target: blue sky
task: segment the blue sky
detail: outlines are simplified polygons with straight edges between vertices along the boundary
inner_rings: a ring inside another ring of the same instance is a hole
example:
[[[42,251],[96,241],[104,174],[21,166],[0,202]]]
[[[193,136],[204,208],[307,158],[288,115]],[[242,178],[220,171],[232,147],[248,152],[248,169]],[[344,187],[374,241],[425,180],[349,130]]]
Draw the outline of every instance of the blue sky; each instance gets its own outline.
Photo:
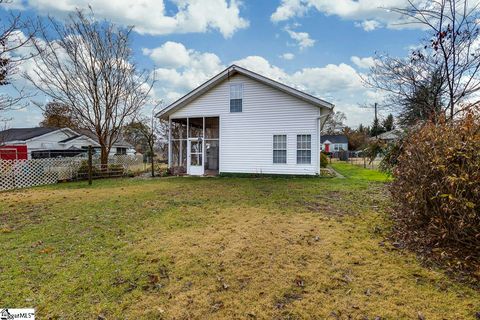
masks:
[[[15,8],[23,11],[26,16],[53,16],[61,20],[75,8],[84,8],[90,5],[98,18],[105,18],[121,25],[135,25],[137,31],[133,34],[132,43],[137,63],[143,67],[156,69],[158,81],[155,88],[155,96],[168,103],[192,89],[230,64],[235,63],[328,100],[336,105],[336,109],[346,113],[348,125],[355,127],[360,123],[369,124],[373,116],[372,110],[360,108],[360,104],[370,104],[380,99],[381,94],[363,86],[360,76],[367,73],[376,52],[386,52],[395,56],[404,56],[408,54],[409,48],[417,44],[423,35],[421,31],[410,25],[399,25],[402,19],[385,8],[405,6],[405,0],[294,0],[258,1],[204,0],[177,0],[173,1],[149,0],[134,1],[128,0],[107,1],[95,0],[34,0],[22,1],[18,0],[0,10],[0,16],[3,20],[10,9]],[[11,127],[23,127],[37,125],[41,118],[41,112],[33,106],[26,109],[9,113]],[[39,102],[48,101],[46,97],[38,96],[33,99]],[[24,81],[18,78],[17,85],[24,85]],[[22,70],[28,72],[29,65],[24,65]]]

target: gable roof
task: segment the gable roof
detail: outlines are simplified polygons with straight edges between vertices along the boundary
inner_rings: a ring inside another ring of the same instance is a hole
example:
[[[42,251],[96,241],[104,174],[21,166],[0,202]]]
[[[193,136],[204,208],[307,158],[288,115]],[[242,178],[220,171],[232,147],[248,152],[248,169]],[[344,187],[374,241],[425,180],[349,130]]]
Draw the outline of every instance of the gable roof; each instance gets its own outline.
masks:
[[[393,129],[393,130],[385,132],[374,137],[373,137],[374,139],[387,140],[396,140],[400,138],[403,134],[403,132],[401,130],[397,129]]]
[[[69,141],[71,141],[78,138],[79,137],[81,136],[79,135],[75,135],[73,136],[57,142],[61,143],[65,143]]]
[[[230,77],[236,74],[240,74],[260,82],[264,84],[277,89],[321,108],[326,108],[332,110],[334,106],[333,104],[289,86],[286,85],[259,74],[236,65],[232,65],[221,72],[174,102],[157,113],[155,117],[167,118],[170,114],[179,109]]]
[[[112,146],[113,147],[119,147],[134,148],[131,144],[126,141],[125,141],[124,137],[120,134],[115,142]],[[75,131],[89,138],[97,143],[98,143],[98,139],[96,135],[89,130],[87,129],[76,129]]]
[[[59,130],[59,128],[35,127],[33,128],[13,128],[5,130],[0,132],[0,141],[24,141],[52,132]]]
[[[68,131],[73,134],[72,136],[56,142],[60,143],[65,143],[72,140],[79,138],[84,137],[91,140],[94,144],[98,145],[98,140],[95,134],[91,133],[89,130],[83,129],[58,128],[52,127],[35,127],[33,128],[13,128],[2,131],[0,131],[0,143],[10,142],[15,141],[25,141],[36,138],[49,133],[57,131]],[[124,140],[123,136],[120,135],[116,142],[112,145],[115,147],[120,147],[133,148],[133,146],[129,143]]]
[[[329,142],[334,143],[348,143],[348,139],[345,135],[341,134],[337,135],[321,135],[321,143],[323,143],[328,140]]]

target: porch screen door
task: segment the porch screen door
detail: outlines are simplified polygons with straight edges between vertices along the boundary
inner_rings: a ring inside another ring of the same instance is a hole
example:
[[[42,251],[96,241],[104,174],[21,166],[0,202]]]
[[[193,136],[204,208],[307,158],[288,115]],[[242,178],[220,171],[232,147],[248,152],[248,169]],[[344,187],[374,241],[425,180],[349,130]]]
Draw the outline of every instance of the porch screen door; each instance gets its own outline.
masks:
[[[204,175],[204,168],[203,163],[204,159],[203,150],[203,140],[194,138],[196,139],[189,139],[188,142],[187,156],[188,160],[187,165],[187,173],[190,175]]]

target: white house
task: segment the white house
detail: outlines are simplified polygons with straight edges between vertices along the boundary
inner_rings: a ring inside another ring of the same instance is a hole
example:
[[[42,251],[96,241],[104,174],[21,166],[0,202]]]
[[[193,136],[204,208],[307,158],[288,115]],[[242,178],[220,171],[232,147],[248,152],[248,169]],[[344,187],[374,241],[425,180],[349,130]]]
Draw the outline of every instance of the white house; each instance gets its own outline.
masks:
[[[161,118],[169,121],[169,167],[191,175],[227,173],[277,174],[312,175],[319,174],[320,129],[326,117],[332,110],[334,106],[330,103],[238,66],[232,65],[178,100],[168,106],[156,115]]]
[[[329,152],[349,151],[348,150],[348,137],[342,134],[336,134],[334,135],[322,135],[321,137],[322,151]]]
[[[36,127],[34,128],[12,128],[0,132],[0,158],[5,159],[24,159],[75,156],[85,152],[89,145],[93,146],[97,150],[99,145],[94,136],[87,134],[81,130],[74,130],[67,128],[54,128]],[[114,144],[111,150],[111,154],[133,154],[134,152],[131,145],[121,140]],[[18,153],[13,156],[13,152]]]

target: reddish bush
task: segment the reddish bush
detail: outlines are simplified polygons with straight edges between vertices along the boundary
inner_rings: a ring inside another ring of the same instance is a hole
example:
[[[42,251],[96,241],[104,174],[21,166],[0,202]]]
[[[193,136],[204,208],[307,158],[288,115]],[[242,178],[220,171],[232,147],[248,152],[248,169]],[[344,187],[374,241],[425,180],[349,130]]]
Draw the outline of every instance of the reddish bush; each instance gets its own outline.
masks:
[[[472,113],[454,122],[428,123],[405,140],[397,165],[393,172],[395,179],[391,186],[392,195],[397,207],[395,217],[397,221],[397,233],[408,243],[413,244],[439,257],[460,268],[473,268],[478,270],[480,263],[480,121]]]

